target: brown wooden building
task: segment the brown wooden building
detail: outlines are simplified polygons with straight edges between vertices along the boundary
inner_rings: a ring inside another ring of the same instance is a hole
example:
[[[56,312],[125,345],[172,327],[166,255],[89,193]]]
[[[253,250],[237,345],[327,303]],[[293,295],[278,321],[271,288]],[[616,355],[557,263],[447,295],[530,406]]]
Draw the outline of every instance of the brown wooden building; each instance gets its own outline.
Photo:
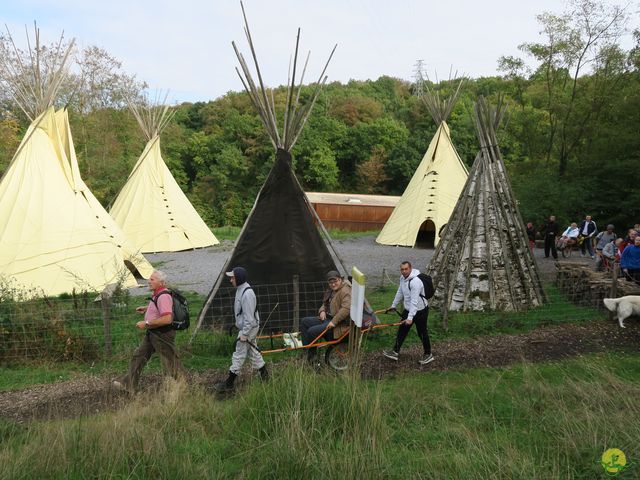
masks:
[[[326,193],[306,192],[307,197],[326,228],[350,231],[358,231],[381,230],[393,211],[399,200],[399,196],[368,195],[341,193]]]

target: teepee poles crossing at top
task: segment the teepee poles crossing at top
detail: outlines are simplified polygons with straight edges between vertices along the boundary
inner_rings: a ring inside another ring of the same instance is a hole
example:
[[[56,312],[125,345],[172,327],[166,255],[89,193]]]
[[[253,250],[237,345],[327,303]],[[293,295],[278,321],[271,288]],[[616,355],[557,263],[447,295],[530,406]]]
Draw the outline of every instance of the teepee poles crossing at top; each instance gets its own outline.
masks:
[[[176,112],[166,103],[169,91],[167,91],[160,102],[161,92],[156,93],[156,98],[152,101],[147,97],[142,97],[138,102],[127,98],[127,102],[130,109],[137,121],[148,142],[160,134],[172,119]]]
[[[446,98],[441,98],[439,91],[435,91],[429,88],[423,80],[421,85],[424,91],[421,90],[419,96],[432,116],[437,125],[440,125],[448,119],[458,99],[464,79],[460,79],[454,92]]]
[[[295,144],[328,77],[324,74],[338,45],[334,46],[316,83],[310,99],[305,105],[301,106],[299,102],[302,86],[310,55],[310,51],[307,55],[299,82],[296,85],[296,75],[298,64],[300,29],[298,29],[292,67],[290,61],[286,100],[283,121],[283,130],[281,136],[278,127],[273,88],[269,93],[265,87],[244,7],[241,1],[241,5],[245,27],[245,35],[248,41],[258,80],[258,85],[254,80],[253,76],[244,57],[234,41],[232,45],[240,65],[242,72],[236,66],[236,71],[243,85],[256,109],[274,147],[289,151]]]
[[[27,56],[17,47],[7,26],[7,41],[0,43],[0,82],[8,91],[31,122],[40,114],[53,105],[61,85],[67,74],[67,63],[76,43],[74,38],[68,44],[64,44],[64,31],[51,50],[40,43],[40,31],[34,21],[34,45],[25,26],[27,42]]]

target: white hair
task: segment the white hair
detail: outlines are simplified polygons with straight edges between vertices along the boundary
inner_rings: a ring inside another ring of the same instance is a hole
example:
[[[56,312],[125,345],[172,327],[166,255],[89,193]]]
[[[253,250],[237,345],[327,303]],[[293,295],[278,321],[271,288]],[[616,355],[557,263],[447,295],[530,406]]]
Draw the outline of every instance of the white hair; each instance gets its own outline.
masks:
[[[167,275],[162,271],[158,270],[154,270],[152,274],[153,275],[155,275],[157,280],[162,283],[165,284],[167,283]]]

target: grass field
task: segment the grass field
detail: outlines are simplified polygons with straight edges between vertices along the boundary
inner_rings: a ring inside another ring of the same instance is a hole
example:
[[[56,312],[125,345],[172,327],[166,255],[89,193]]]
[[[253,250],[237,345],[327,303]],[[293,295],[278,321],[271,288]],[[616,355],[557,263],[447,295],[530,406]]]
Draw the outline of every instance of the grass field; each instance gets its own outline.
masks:
[[[640,355],[616,353],[590,356],[549,364],[522,364],[507,368],[409,374],[382,381],[364,381],[345,376],[321,375],[297,366],[280,369],[268,385],[255,382],[234,398],[222,402],[200,389],[169,382],[158,392],[141,395],[120,411],[66,421],[39,421],[26,425],[3,421],[0,425],[0,478],[22,479],[43,478],[382,478],[490,479],[607,478],[598,462],[606,448],[622,448],[629,460],[638,463],[640,430]],[[633,467],[618,478],[638,478],[638,467]]]

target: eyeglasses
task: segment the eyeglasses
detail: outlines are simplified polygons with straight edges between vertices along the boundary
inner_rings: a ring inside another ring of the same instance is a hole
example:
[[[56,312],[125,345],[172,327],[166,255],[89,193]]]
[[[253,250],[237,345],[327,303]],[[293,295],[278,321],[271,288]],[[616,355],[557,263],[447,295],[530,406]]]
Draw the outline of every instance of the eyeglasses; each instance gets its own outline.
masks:
[[[330,284],[333,284],[338,283],[340,279],[335,278],[333,279],[328,280],[329,285]]]

